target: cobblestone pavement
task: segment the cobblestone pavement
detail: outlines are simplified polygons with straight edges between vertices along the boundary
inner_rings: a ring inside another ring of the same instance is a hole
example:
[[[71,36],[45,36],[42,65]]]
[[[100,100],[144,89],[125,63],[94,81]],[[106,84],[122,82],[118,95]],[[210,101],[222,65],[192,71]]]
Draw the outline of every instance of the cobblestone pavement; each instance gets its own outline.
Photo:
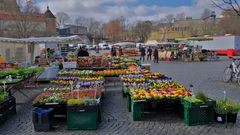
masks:
[[[184,126],[183,121],[178,115],[173,113],[170,111],[166,111],[163,113],[147,113],[144,121],[136,122],[132,121],[132,117],[127,110],[126,100],[121,95],[120,87],[112,86],[107,86],[107,91],[103,100],[102,117],[102,121],[99,125],[98,130],[94,131],[68,131],[65,123],[56,124],[55,131],[45,133],[41,133],[34,132],[31,120],[31,100],[24,97],[19,93],[15,93],[18,104],[18,109],[17,114],[0,127],[0,135],[46,135],[44,134],[52,135],[89,135],[93,134],[108,135],[136,134],[141,135],[207,135],[240,135],[240,115],[236,124],[217,124],[217,123],[201,126],[194,126],[188,127]],[[240,87],[234,83],[226,84],[221,82],[221,75],[224,68],[229,62],[225,61],[219,62],[188,63],[176,62],[161,62],[157,65],[152,64],[152,71],[158,71],[166,74],[176,80],[186,85],[193,84],[195,92],[201,90],[208,93],[210,97],[221,97],[223,89],[227,91],[227,96],[234,100],[239,100],[240,92]],[[33,97],[41,92],[41,88],[37,89],[26,89],[25,93],[28,93],[29,97]]]

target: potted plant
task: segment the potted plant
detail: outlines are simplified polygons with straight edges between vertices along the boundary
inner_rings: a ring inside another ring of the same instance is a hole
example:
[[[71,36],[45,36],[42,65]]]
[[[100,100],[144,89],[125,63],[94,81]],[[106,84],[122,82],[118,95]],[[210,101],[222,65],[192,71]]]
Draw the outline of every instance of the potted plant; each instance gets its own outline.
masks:
[[[230,102],[232,108],[231,109],[227,115],[227,122],[236,123],[237,116],[238,112],[240,109],[240,104],[234,102]]]
[[[216,122],[221,123],[222,123],[222,124],[226,122],[226,117],[228,112],[229,113],[232,108],[230,104],[229,103],[228,99],[220,99],[216,101],[215,112],[216,113],[215,116]]]

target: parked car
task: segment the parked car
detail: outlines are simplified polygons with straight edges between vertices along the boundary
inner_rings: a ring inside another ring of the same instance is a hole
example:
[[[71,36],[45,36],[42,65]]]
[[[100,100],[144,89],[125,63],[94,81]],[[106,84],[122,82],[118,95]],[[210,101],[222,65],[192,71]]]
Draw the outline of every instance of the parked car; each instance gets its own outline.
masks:
[[[99,45],[100,49],[105,50],[109,50],[110,48],[110,46],[106,43],[99,43]]]
[[[87,45],[85,44],[78,44],[78,47],[81,48],[87,48]]]
[[[87,49],[90,50],[95,50],[95,46],[93,45],[87,45]]]

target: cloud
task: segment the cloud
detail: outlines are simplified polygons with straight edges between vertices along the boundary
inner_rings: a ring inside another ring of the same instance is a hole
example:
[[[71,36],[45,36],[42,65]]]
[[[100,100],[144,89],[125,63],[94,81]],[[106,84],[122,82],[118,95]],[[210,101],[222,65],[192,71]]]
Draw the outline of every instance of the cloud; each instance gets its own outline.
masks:
[[[107,22],[105,21],[123,16],[127,18],[131,21],[138,20],[159,20],[165,16],[169,14],[173,14],[184,13],[188,16],[192,16],[193,18],[197,18],[201,17],[201,15],[204,9],[207,8],[213,9],[213,6],[210,0],[193,0],[192,6],[167,7],[159,5],[147,5],[141,4],[140,0],[45,0],[38,3],[41,8],[45,10],[48,4],[55,15],[58,12],[65,12],[70,15],[71,18],[75,18],[78,16],[90,17],[100,21]]]

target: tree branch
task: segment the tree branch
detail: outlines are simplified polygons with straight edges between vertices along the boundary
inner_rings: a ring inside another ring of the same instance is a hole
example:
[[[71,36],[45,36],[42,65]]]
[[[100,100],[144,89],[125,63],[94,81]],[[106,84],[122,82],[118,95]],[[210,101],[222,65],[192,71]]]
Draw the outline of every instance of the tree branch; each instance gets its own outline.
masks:
[[[227,11],[231,10],[230,9],[234,11],[239,17],[240,15],[240,6],[238,0],[222,0],[222,4],[228,6],[226,7],[222,6],[222,5],[215,2],[215,0],[211,0],[214,5],[222,10]]]

